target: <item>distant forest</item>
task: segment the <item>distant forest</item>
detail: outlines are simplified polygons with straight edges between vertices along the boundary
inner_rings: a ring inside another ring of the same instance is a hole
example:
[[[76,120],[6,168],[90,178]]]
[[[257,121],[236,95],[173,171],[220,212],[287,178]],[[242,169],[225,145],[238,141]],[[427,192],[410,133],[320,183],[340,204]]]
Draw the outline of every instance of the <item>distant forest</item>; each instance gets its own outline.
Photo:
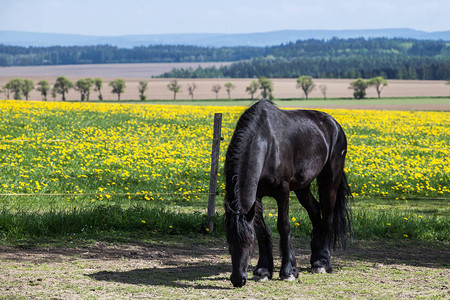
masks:
[[[329,40],[305,40],[268,47],[222,47],[218,48],[191,46],[144,46],[127,49],[107,45],[71,47],[24,47],[0,45],[0,66],[60,65],[69,64],[141,63],[198,62],[234,62],[233,64],[219,68],[176,69],[160,76],[162,77],[189,78],[227,77],[234,78],[252,78],[262,76],[273,78],[294,78],[304,75],[320,78],[370,78],[376,76],[382,76],[387,79],[415,79],[446,80],[450,79],[450,43],[443,41],[377,38],[371,39],[341,39],[336,38]]]

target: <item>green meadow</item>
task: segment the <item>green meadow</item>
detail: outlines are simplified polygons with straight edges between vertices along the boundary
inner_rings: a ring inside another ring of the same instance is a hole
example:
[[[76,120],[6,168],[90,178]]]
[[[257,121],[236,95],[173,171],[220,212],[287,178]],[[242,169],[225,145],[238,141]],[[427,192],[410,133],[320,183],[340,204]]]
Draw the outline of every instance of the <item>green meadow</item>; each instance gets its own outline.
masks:
[[[206,211],[207,206],[213,117],[216,112],[224,113],[217,203],[216,226],[213,235],[223,236],[223,204],[224,190],[223,165],[226,148],[238,118],[245,108],[232,101],[225,106],[187,105],[157,105],[96,103],[28,102],[2,101],[0,107],[0,237],[4,243],[14,243],[23,239],[63,238],[68,240],[104,236],[148,236],[174,234],[208,234]],[[349,139],[349,147],[346,170],[353,193],[351,201],[354,235],[356,239],[400,239],[404,240],[449,241],[449,199],[450,116],[448,112],[378,111],[342,109],[324,109],[340,122]],[[295,236],[308,237],[312,227],[305,211],[293,195],[291,201],[292,232]],[[276,205],[274,199],[264,198],[265,217],[276,235]]]

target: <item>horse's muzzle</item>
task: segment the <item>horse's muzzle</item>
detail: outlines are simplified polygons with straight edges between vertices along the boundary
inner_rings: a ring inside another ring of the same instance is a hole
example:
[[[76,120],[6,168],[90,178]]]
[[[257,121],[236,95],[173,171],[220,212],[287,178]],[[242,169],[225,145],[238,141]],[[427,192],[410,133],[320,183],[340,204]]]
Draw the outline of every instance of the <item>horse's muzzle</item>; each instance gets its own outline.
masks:
[[[236,276],[231,275],[230,279],[234,287],[241,287],[245,285],[247,281],[247,277],[245,276],[240,275]]]

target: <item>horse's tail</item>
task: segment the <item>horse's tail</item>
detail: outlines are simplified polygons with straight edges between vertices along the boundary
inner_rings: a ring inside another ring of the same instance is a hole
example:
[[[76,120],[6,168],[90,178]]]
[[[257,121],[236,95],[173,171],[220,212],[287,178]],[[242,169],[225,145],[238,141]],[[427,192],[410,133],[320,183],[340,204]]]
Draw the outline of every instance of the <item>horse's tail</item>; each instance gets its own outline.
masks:
[[[338,242],[342,248],[345,249],[347,244],[347,230],[350,234],[351,241],[353,238],[353,232],[351,224],[351,213],[350,208],[348,204],[349,197],[351,197],[351,192],[349,184],[348,186],[347,178],[345,172],[344,172],[337,194],[334,212],[333,224],[334,230],[334,248]]]

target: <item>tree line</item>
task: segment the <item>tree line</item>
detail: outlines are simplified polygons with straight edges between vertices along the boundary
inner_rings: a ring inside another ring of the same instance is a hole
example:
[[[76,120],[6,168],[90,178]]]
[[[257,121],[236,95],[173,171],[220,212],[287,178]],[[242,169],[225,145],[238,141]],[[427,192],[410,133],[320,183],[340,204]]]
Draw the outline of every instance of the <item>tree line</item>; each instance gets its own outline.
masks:
[[[40,92],[44,101],[47,101],[49,94],[55,99],[59,93],[61,96],[62,101],[66,101],[66,96],[70,89],[75,89],[80,92],[81,101],[89,101],[91,90],[98,92],[98,100],[104,100],[101,92],[103,84],[102,79],[98,78],[93,79],[91,78],[84,78],[80,79],[74,83],[64,76],[60,76],[56,80],[52,88],[47,80],[40,80],[35,88],[34,82],[29,79],[15,78],[6,83],[0,91],[6,95],[6,99],[22,100],[22,95],[28,101],[30,92],[35,89]],[[118,93],[119,98],[124,89],[125,83],[121,78],[110,83],[113,88],[113,93]],[[122,86],[121,88],[117,89],[117,86]]]
[[[450,46],[444,41],[434,41],[394,38],[395,39],[382,38],[366,39],[362,38],[348,39],[334,38],[330,40],[305,40],[267,47],[222,47],[218,48],[180,45],[175,46],[157,45],[136,47],[129,49],[106,45],[61,47],[24,47],[0,45],[0,66],[27,65],[95,64],[110,63],[192,62],[236,62],[230,65],[219,68],[180,69],[167,73],[161,77],[194,78],[218,77],[243,78],[250,78],[262,76],[273,77],[296,78],[304,73],[313,77],[332,78],[370,78],[378,75],[390,79],[421,79],[446,80],[450,78]]]
[[[79,92],[81,101],[90,101],[91,90],[98,93],[98,100],[103,101],[102,91],[103,81],[99,78],[83,78],[78,80],[74,83],[64,76],[59,76],[51,89],[48,80],[40,80],[35,88],[33,80],[17,78],[10,80],[0,91],[5,93],[7,99],[21,100],[23,95],[27,101],[31,91],[35,89],[40,92],[43,100],[47,101],[49,94],[56,100],[57,95],[61,95],[61,100],[66,102],[66,96],[70,89],[74,89]],[[353,95],[355,99],[363,99],[366,95],[366,89],[370,87],[375,87],[379,99],[381,96],[381,92],[388,84],[387,80],[381,76],[377,76],[366,80],[359,78],[351,82],[348,88],[354,90]],[[274,89],[271,79],[263,76],[261,76],[257,79],[252,80],[245,90],[250,95],[250,99],[254,99],[258,92],[260,97],[271,100],[274,99],[273,91]],[[312,77],[303,75],[296,79],[296,87],[303,91],[305,98],[308,99],[310,93],[317,87]],[[117,95],[119,101],[126,88],[126,82],[122,79],[115,79],[109,83],[112,93]],[[176,96],[181,90],[181,86],[175,78],[166,86],[173,94],[173,99],[176,100]],[[139,96],[141,101],[146,100],[145,93],[148,87],[148,82],[142,79],[138,85]],[[227,93],[229,99],[231,99],[231,92],[235,87],[232,82],[228,82],[223,85]],[[188,84],[188,95],[194,100],[194,94],[197,87],[195,83]],[[211,91],[215,93],[217,100],[219,91],[223,88],[221,84],[214,84]],[[327,97],[328,87],[325,85],[318,86],[325,100]],[[450,80],[445,83],[450,86]]]
[[[195,69],[191,68],[186,68],[174,69],[159,76],[164,78],[255,78],[262,75],[273,78],[296,78],[304,73],[316,78],[369,78],[379,76],[390,79],[433,80],[446,80],[450,78],[450,57],[403,57],[399,56],[385,57],[368,57],[350,56],[335,58],[327,57],[309,58],[301,57],[292,59],[269,57],[259,58],[243,61],[236,62],[230,65],[218,68],[214,67],[203,68],[199,67]]]

